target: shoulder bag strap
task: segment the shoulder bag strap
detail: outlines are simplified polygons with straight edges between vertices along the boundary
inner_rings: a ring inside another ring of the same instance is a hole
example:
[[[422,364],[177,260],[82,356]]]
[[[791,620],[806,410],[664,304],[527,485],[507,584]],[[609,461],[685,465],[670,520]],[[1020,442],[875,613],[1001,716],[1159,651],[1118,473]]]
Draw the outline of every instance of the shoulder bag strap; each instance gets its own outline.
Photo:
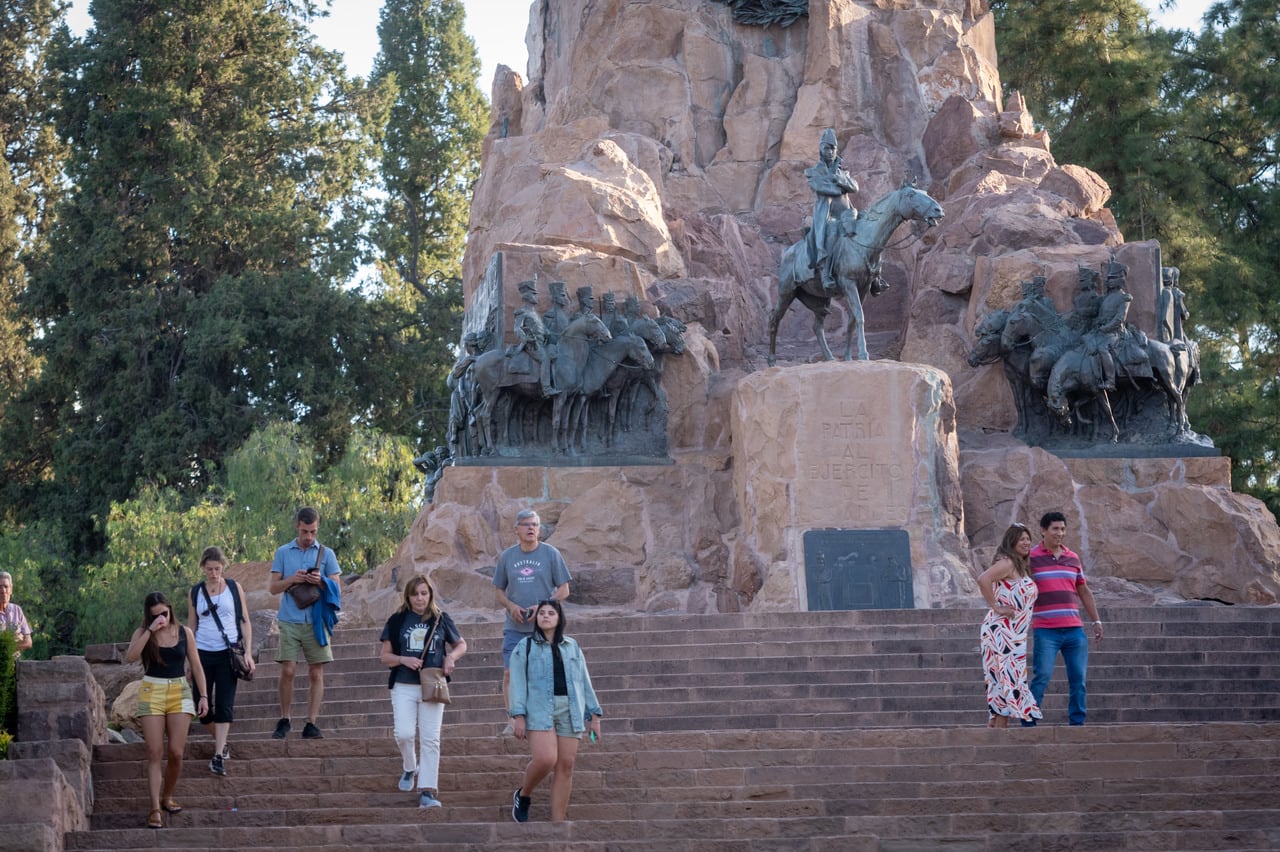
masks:
[[[209,611],[219,632],[224,640],[228,649],[232,648],[232,644],[228,637],[217,613],[217,609],[213,603],[208,591],[205,582],[199,585],[203,592],[208,605]]]
[[[421,658],[424,665],[435,634],[441,620],[441,615],[437,615],[432,628],[425,643]]]

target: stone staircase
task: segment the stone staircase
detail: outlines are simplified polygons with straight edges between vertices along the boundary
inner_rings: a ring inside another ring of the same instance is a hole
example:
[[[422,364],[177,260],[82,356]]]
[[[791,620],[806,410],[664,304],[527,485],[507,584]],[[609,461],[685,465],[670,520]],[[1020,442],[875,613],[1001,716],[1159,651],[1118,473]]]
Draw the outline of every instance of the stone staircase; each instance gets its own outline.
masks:
[[[1065,726],[1065,677],[1060,668],[1045,700],[1046,721],[1035,729],[987,730],[977,646],[978,610],[921,610],[586,618],[569,606],[570,631],[584,648],[606,715],[602,742],[581,747],[568,823],[548,823],[547,784],[538,790],[529,824],[510,821],[510,798],[527,758],[526,744],[497,735],[505,720],[500,697],[500,630],[497,622],[459,625],[471,648],[453,682],[454,703],[445,713],[440,789],[445,808],[418,811],[415,795],[398,792],[399,758],[391,737],[385,670],[376,663],[378,629],[340,629],[327,676],[323,740],[269,739],[276,719],[276,667],[265,650],[257,680],[241,687],[226,778],[209,774],[210,739],[194,732],[176,797],[187,807],[161,831],[147,829],[143,746],[114,744],[95,748],[93,830],[67,834],[67,849],[343,849],[724,850],[1235,850],[1280,848],[1280,609],[1241,607],[1106,609],[1107,638],[1090,649],[1089,726]],[[306,677],[299,677],[295,708],[305,707]]]

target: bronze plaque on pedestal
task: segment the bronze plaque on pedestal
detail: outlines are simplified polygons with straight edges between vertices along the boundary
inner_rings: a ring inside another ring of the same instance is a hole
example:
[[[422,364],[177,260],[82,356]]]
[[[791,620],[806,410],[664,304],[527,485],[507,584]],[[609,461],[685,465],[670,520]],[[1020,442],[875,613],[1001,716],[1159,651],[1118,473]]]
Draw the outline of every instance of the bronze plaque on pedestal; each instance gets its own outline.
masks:
[[[803,534],[808,610],[904,609],[914,605],[908,532],[900,529],[860,530],[823,529],[807,531]]]

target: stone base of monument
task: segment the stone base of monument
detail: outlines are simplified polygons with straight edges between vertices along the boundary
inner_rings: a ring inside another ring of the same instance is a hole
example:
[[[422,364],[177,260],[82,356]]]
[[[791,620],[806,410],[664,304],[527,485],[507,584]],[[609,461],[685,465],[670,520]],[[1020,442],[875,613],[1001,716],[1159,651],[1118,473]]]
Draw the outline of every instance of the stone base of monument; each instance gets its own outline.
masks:
[[[936,607],[975,595],[964,530],[954,403],[948,376],[936,368],[888,361],[865,362],[828,362],[755,372],[739,382],[732,404],[734,490],[742,513],[741,534],[768,564],[763,599],[801,610],[814,596],[807,587],[803,537],[808,530],[904,530],[909,540],[911,584],[915,607]],[[838,577],[822,571],[824,582],[836,586],[863,583],[871,565],[838,556]]]

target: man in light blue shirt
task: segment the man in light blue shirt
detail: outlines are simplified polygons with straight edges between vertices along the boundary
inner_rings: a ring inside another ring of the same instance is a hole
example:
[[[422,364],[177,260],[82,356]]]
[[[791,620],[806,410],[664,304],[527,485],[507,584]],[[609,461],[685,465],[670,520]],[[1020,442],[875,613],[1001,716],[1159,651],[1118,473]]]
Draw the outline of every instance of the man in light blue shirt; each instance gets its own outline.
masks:
[[[326,579],[335,579],[342,574],[332,549],[324,547],[317,542],[318,514],[314,508],[302,507],[295,516],[296,539],[278,548],[273,559],[269,587],[270,594],[282,596],[278,611],[279,643],[277,660],[281,665],[279,687],[280,719],[273,734],[273,738],[284,739],[291,730],[290,714],[298,654],[302,654],[308,665],[309,692],[306,724],[302,733],[303,738],[323,738],[316,723],[322,705],[324,686],[324,666],[333,660],[332,647],[317,640],[313,620],[320,617],[320,602],[302,608],[296,601],[291,587],[323,586]]]

